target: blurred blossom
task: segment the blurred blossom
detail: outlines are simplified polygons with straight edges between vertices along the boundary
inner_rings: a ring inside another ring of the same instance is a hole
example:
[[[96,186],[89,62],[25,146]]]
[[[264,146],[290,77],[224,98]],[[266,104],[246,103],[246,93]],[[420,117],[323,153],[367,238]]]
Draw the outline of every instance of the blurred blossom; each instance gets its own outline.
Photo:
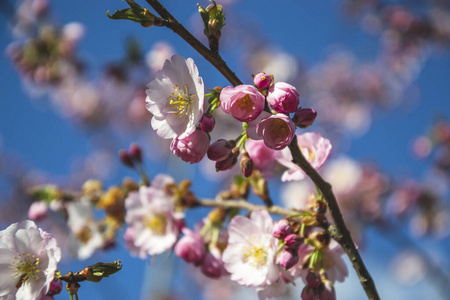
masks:
[[[424,136],[419,136],[421,137],[416,138],[413,143],[412,148],[414,155],[418,158],[424,158],[428,156],[431,152],[432,148],[432,144],[429,138],[428,138]]]
[[[299,182],[291,182],[285,183],[281,192],[281,199],[285,207],[290,208],[296,209],[303,210],[307,209],[307,206],[309,202],[309,196],[313,193],[315,193],[315,188],[311,181],[304,180]]]
[[[298,135],[297,136],[297,143],[303,155],[313,168],[318,169],[326,162],[331,152],[332,147],[330,141],[317,133],[308,132]],[[284,181],[301,180],[305,178],[305,174],[299,166],[292,162],[292,155],[289,149],[285,147],[277,156],[277,161],[284,166],[288,168],[283,174],[281,180]]]
[[[278,50],[271,50],[264,47],[257,47],[248,53],[252,54],[248,56],[246,61],[249,65],[249,69],[254,72],[258,72],[262,71],[268,74],[272,74],[276,81],[289,82],[293,80],[298,75],[299,69],[299,63],[295,57],[289,53]]]
[[[75,255],[78,259],[83,260],[87,259],[93,255],[96,250],[100,249],[103,245],[103,239],[97,223],[95,222],[92,208],[89,203],[84,203],[72,202],[67,205],[67,211],[68,217],[67,224],[71,232],[70,236],[67,243],[67,247],[69,252]]]
[[[28,212],[28,217],[29,219],[34,221],[38,221],[46,217],[48,209],[48,204],[44,201],[34,201],[30,206]]]
[[[170,176],[159,174],[153,181],[151,187],[141,186],[138,192],[131,192],[125,200],[126,215],[125,220],[129,227],[134,228],[130,236],[134,237],[134,246],[131,250],[135,252],[136,247],[148,255],[154,255],[159,254],[171,248],[176,242],[179,231],[176,221],[183,217],[183,213],[176,213],[172,197],[163,189],[166,185],[174,182]]]
[[[395,279],[402,284],[409,286],[413,286],[420,282],[425,277],[427,270],[426,264],[417,254],[412,251],[403,251],[398,253],[392,262],[390,268],[390,270],[394,276]]]
[[[331,160],[325,165],[323,169],[323,173],[324,179],[328,181],[333,186],[333,191],[337,196],[351,192],[354,187],[356,186],[360,179],[362,172],[360,165],[355,161],[348,157],[343,156]]]
[[[146,62],[152,73],[155,73],[163,68],[164,62],[172,57],[174,53],[174,49],[173,48],[169,43],[162,41],[154,43],[152,49],[146,54],[145,58]]]

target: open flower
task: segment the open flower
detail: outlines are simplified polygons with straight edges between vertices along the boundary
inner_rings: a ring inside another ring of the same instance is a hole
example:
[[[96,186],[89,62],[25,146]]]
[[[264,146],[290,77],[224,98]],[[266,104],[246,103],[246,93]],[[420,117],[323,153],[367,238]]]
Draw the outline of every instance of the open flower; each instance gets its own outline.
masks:
[[[164,190],[164,186],[169,183],[173,183],[173,179],[165,175],[157,175],[153,181],[151,187],[141,186],[138,192],[131,192],[125,200],[126,213],[125,220],[129,227],[133,228],[131,238],[134,238],[134,246],[131,250],[135,253],[139,253],[141,257],[143,252],[152,255],[159,254],[171,248],[176,242],[179,231],[177,222],[183,215],[175,213],[173,200],[171,196]],[[127,240],[129,244],[131,243],[129,235]]]
[[[193,132],[203,113],[204,93],[204,86],[202,78],[198,75],[198,70],[191,57],[186,60],[181,56],[175,54],[171,59],[165,61],[163,69],[155,74],[155,79],[147,85],[146,108],[154,115],[151,122],[153,128],[160,137],[167,139],[175,138],[186,132]]]
[[[275,283],[279,278],[279,269],[274,260],[277,249],[277,239],[273,237],[273,220],[267,211],[253,211],[249,219],[243,216],[237,216],[232,219],[228,227],[228,235],[229,233],[228,245],[224,252],[222,257],[224,264],[226,270],[231,273],[231,280],[237,281],[240,284],[247,286],[255,286],[262,287]]]
[[[248,122],[256,119],[260,115],[263,110],[265,105],[265,101],[264,97],[255,87],[248,85],[240,85],[233,87],[230,86],[223,88],[220,94],[221,107],[223,111],[232,115],[236,119],[242,122]]]
[[[0,299],[17,299],[21,300],[36,299],[48,293],[59,261],[61,257],[61,252],[53,236],[37,227],[33,221],[25,221],[11,225],[6,229],[0,232]]]
[[[311,132],[308,132],[303,134],[297,135],[297,143],[303,155],[313,168],[317,169],[321,167],[329,157],[332,147],[330,141],[324,138],[319,134]],[[299,166],[292,162],[292,155],[287,148],[279,152],[277,159],[278,162],[288,168],[283,174],[281,178],[282,181],[302,180],[305,176],[305,174]]]

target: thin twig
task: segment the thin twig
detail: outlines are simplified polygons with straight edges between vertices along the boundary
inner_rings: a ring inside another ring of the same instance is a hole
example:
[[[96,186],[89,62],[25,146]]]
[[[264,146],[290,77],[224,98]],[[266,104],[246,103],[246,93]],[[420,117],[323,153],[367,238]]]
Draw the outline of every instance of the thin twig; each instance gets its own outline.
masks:
[[[293,161],[310,177],[322,193],[327,202],[334,224],[330,226],[328,230],[335,240],[343,247],[350,259],[354,268],[367,295],[370,300],[376,300],[380,299],[373,280],[364,264],[360,255],[343,220],[340,210],[330,184],[326,182],[306,160],[301,153],[298,147],[296,138],[295,136],[289,147],[293,157]],[[160,16],[168,21],[165,25],[181,37],[208,61],[234,86],[242,84],[241,80],[232,71],[218,53],[211,51],[206,47],[197,39],[172,16],[158,0],[145,0]],[[271,208],[276,210],[279,208],[260,206],[271,213]],[[241,203],[242,208],[249,207],[248,204]],[[213,204],[209,202],[201,202],[208,206]]]

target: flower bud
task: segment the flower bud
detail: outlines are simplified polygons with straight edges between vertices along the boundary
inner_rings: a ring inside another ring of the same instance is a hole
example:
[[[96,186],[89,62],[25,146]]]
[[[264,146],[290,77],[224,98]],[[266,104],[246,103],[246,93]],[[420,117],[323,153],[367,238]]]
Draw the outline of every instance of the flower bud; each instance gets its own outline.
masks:
[[[220,139],[209,146],[207,153],[207,156],[210,160],[215,161],[220,161],[226,159],[230,154],[232,149],[235,147],[236,143],[234,140],[230,140]]]
[[[48,289],[48,294],[52,296],[60,293],[62,289],[62,283],[60,279],[53,279],[50,284],[49,291]]]
[[[286,247],[296,249],[298,249],[302,242],[302,239],[296,234],[288,234],[284,239],[284,240]]]
[[[132,143],[129,148],[128,150],[128,154],[131,160],[140,163],[142,163],[142,151],[139,145],[135,143]]]
[[[181,158],[183,161],[191,163],[191,164],[200,162],[206,154],[209,147],[210,138],[209,135],[201,130],[196,130],[191,133],[185,133],[173,139],[170,148],[173,154]]]
[[[307,275],[306,280],[308,286],[315,289],[318,288],[319,288],[321,282],[320,277],[315,274],[316,273],[310,270]]]
[[[177,256],[183,259],[187,262],[197,264],[201,262],[205,254],[205,246],[203,241],[200,236],[196,233],[186,228],[182,231],[186,234],[178,242],[175,246],[174,251]]]
[[[214,128],[215,124],[215,120],[213,116],[212,115],[204,114],[200,122],[200,126],[203,131],[207,133],[211,132]]]
[[[220,278],[225,271],[224,268],[223,263],[219,257],[219,259],[214,256],[211,252],[207,252],[202,262],[201,267],[201,272],[206,276],[210,278],[216,279]]]
[[[317,112],[314,109],[310,108],[299,108],[295,113],[292,119],[296,126],[300,128],[307,128],[312,125],[315,120],[317,116]]]
[[[246,177],[248,177],[252,175],[254,167],[253,162],[253,161],[249,156],[247,152],[244,152],[241,158],[240,164],[243,176]]]
[[[293,86],[283,82],[277,82],[269,88],[267,98],[269,105],[275,110],[280,113],[291,113],[297,111],[299,103],[299,95],[297,91]]]
[[[296,265],[299,261],[299,256],[296,249],[289,248],[285,248],[278,256],[277,260],[281,267],[287,270],[291,268]]]
[[[264,144],[271,149],[277,150],[281,150],[285,148],[292,140],[295,134],[295,125],[290,118],[286,115],[282,113],[279,113],[263,119],[256,127],[256,133],[263,137]]]
[[[265,89],[269,88],[270,85],[273,79],[271,75],[266,75],[266,74],[262,72],[263,73],[258,73],[258,74],[254,76],[253,80],[256,87],[261,90],[265,90]]]
[[[230,169],[237,163],[237,157],[239,156],[239,152],[240,153],[238,148],[233,148],[231,152],[226,159],[219,161],[217,161],[215,165],[217,173],[218,171],[222,171]]]
[[[134,164],[132,160],[126,150],[122,149],[120,150],[119,151],[119,158],[122,163],[126,166],[132,168],[134,167]]]
[[[275,223],[273,230],[273,236],[278,239],[284,240],[292,231],[292,229],[289,223],[286,219],[281,219]]]

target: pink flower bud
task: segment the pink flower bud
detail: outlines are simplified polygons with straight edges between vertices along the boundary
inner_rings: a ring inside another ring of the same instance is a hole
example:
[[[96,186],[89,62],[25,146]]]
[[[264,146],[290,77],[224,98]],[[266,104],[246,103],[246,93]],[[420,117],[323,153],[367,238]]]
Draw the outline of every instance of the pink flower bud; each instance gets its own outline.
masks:
[[[187,262],[197,264],[201,262],[205,254],[205,246],[203,241],[200,236],[196,233],[186,228],[183,230],[184,236],[179,240],[175,246],[174,251],[177,256],[183,259]]]
[[[191,133],[184,133],[172,141],[170,148],[173,154],[181,158],[183,161],[191,163],[191,164],[200,162],[206,154],[209,147],[210,138],[208,134],[201,130],[196,130]]]
[[[330,282],[327,281],[320,287],[316,289],[311,287],[307,285],[304,288],[301,295],[301,299],[304,300],[336,300],[335,289],[331,286]]]
[[[283,82],[277,82],[269,88],[267,98],[269,105],[275,110],[280,113],[290,113],[294,112],[298,109],[299,103],[299,95],[297,91],[293,86]]]
[[[273,236],[276,238],[283,240],[292,232],[292,229],[289,223],[286,219],[281,219],[275,223],[273,230]]]
[[[277,261],[280,265],[280,266],[286,270],[290,269],[291,268],[296,265],[299,261],[299,256],[297,252],[297,250],[290,248],[285,248],[282,252],[278,254]]]
[[[292,119],[296,126],[300,128],[307,128],[312,125],[315,120],[317,116],[317,112],[314,109],[310,108],[299,108],[295,113]]]
[[[316,273],[310,270],[307,275],[306,278],[306,282],[308,286],[314,289],[320,288],[319,287],[321,283],[320,277],[315,274]]]
[[[232,149],[236,146],[236,142],[234,140],[230,140],[228,141],[224,139],[219,139],[219,140],[210,145],[208,150],[207,153],[208,158],[213,161],[220,161],[226,159],[231,152]]]
[[[238,148],[234,148],[225,160],[217,161],[215,165],[217,173],[219,171],[224,171],[232,168],[237,162],[237,158],[239,155],[239,150]]]
[[[242,172],[242,173],[244,177],[248,177],[252,175],[254,167],[254,165],[252,160],[249,156],[247,152],[246,152],[242,155],[240,164]]]
[[[221,107],[224,112],[232,115],[236,119],[242,122],[247,122],[251,121],[255,119],[260,115],[264,108],[265,104],[265,99],[263,95],[254,87],[249,85],[240,85],[235,87],[227,87],[223,88],[220,94]]]
[[[128,167],[133,168],[134,166],[134,164],[132,160],[129,155],[125,149],[121,149],[120,151],[119,149],[119,158],[122,163],[123,164]]]
[[[200,126],[203,131],[207,133],[211,132],[214,128],[215,124],[215,120],[213,116],[205,114],[204,114],[200,122]]]
[[[292,121],[287,115],[280,113],[281,114],[272,115],[264,119],[256,126],[256,130],[257,134],[263,136],[264,143],[267,147],[276,150],[280,150],[285,148],[292,140],[295,134],[295,125]]]
[[[62,289],[62,283],[60,279],[55,279],[51,281],[50,286],[48,292],[48,294],[52,296],[60,293]]]
[[[128,151],[128,155],[132,161],[137,161],[135,162],[141,163],[142,161],[142,151],[139,145],[135,143],[132,143],[129,148]]]
[[[47,215],[48,208],[48,204],[44,201],[34,201],[30,206],[28,212],[28,217],[30,220],[37,221],[42,219],[46,217]]]
[[[271,82],[271,76],[267,75],[266,74],[262,72],[263,73],[258,73],[258,74],[254,76],[253,80],[256,87],[261,90],[267,89],[270,86]]]
[[[201,267],[201,272],[206,276],[210,278],[217,279],[221,277],[225,272],[224,268],[223,263],[220,258],[216,258],[211,252],[207,252],[202,262]]]
[[[298,249],[302,242],[302,239],[296,234],[290,234],[286,236],[284,240],[285,244],[285,246],[289,248]]]

